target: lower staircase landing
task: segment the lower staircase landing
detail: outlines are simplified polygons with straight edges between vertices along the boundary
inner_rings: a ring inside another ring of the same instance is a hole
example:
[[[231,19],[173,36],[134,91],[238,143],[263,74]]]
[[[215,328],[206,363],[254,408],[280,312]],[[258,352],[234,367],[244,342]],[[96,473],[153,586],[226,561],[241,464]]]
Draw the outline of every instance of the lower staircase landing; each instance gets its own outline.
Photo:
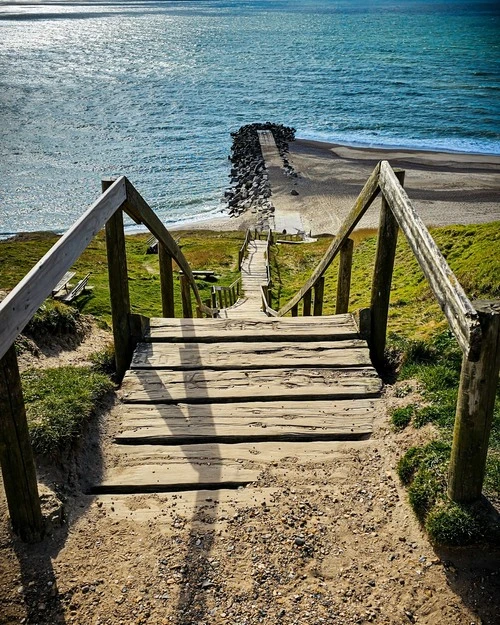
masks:
[[[122,404],[116,408],[121,426],[116,436],[103,480],[93,486],[93,492],[126,494],[238,488],[256,482],[263,469],[263,457],[274,463],[287,456],[305,456],[310,462],[319,461],[341,441],[369,438],[382,383],[370,362],[367,345],[360,337],[351,314],[327,317],[220,319],[152,319],[145,340],[136,347],[130,370],[125,375],[122,386]]]

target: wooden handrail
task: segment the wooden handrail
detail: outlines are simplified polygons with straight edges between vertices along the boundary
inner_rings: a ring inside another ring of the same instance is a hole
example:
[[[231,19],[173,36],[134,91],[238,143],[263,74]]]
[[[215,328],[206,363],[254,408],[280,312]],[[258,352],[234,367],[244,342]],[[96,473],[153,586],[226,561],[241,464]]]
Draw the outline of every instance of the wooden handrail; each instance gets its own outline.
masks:
[[[470,361],[477,360],[481,341],[481,327],[479,321],[479,316],[430,234],[425,225],[415,210],[407,194],[398,181],[388,161],[382,161],[380,165],[379,184],[380,188],[424,273],[439,304],[444,313],[453,332],[462,350]]]
[[[251,238],[251,230],[247,228],[246,234],[243,245],[241,247],[239,251],[238,266],[238,270],[240,271],[241,270],[241,266],[248,246],[248,244]]]
[[[292,310],[315,284],[328,268],[340,250],[344,243],[374,200],[379,192],[378,180],[379,176],[380,164],[378,164],[368,179],[358,197],[352,209],[342,225],[340,231],[332,242],[322,259],[310,277],[305,283],[299,292],[286,304],[278,311],[279,316],[283,316]]]
[[[261,296],[262,300],[262,306],[263,310],[266,314],[268,316],[278,317],[278,312],[271,308],[268,302],[268,285],[260,285]]]
[[[137,223],[143,223],[161,243],[184,272],[194,293],[198,309],[206,314],[213,315],[215,311],[203,303],[189,265],[178,245],[157,216],[125,176],[120,176],[111,185],[68,230],[17,285],[0,304],[0,360],[4,355],[59,281],[84,251],[90,242],[114,214],[118,210],[122,209]]]

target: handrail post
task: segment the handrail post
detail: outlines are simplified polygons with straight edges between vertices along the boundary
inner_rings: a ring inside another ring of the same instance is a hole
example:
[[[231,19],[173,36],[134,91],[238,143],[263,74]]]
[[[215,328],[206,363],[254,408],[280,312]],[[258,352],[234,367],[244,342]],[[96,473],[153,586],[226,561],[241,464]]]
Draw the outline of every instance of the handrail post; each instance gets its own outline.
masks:
[[[313,316],[322,316],[324,293],[324,283],[325,279],[323,275],[321,278],[319,278],[314,287],[314,295]]]
[[[175,318],[174,292],[174,280],[172,262],[172,258],[163,244],[159,240],[158,245],[158,253],[160,277],[162,308],[163,317],[168,318]]]
[[[303,300],[303,316],[310,316],[311,314],[311,305],[312,293],[312,289],[308,289],[304,295]]]
[[[342,246],[340,250],[340,258],[338,279],[337,286],[336,307],[335,314],[344,314],[348,312],[350,292],[352,265],[354,242],[352,239],[348,238]]]
[[[182,300],[183,318],[193,318],[192,306],[189,282],[187,278],[183,273],[180,276],[181,298]]]
[[[293,317],[297,317],[298,315],[298,303],[291,308],[291,316]]]
[[[128,282],[128,275],[123,222],[123,211],[119,208],[109,219],[106,224],[106,242],[110,296],[114,343],[117,377],[120,382],[130,364],[133,351],[133,340],[131,334],[129,317],[130,313],[130,300]],[[113,181],[105,178],[102,182],[102,192],[106,191]]]
[[[496,391],[500,367],[500,302],[472,302],[479,315],[482,333],[482,340],[479,360],[475,362],[468,361],[466,353],[463,358],[449,470],[448,494],[451,500],[461,503],[471,502],[480,498],[484,479],[488,445],[493,416]]]
[[[370,351],[372,362],[379,370],[382,366],[384,359],[389,303],[396,248],[399,228],[398,223],[384,195],[382,198],[379,229],[375,264],[373,276],[371,299],[371,316]],[[395,173],[399,183],[403,185],[405,172],[400,170]]]
[[[41,540],[45,531],[38,492],[35,464],[29,434],[15,347],[12,345],[0,361],[0,457],[4,486],[13,530],[24,542],[37,542]]]

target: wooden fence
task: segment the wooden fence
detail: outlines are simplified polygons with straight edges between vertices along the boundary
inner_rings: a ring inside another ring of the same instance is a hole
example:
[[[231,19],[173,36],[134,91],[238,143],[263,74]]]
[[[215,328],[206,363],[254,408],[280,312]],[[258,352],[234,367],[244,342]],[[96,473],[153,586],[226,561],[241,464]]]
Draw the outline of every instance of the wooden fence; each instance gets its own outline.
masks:
[[[298,293],[278,311],[271,310],[269,304],[264,308],[268,315],[281,316],[287,314],[298,315],[301,302],[303,315],[321,315],[324,289],[324,274],[336,256],[340,253],[340,262],[336,304],[336,313],[346,313],[349,305],[353,244],[349,236],[378,194],[382,193],[382,200],[375,265],[372,282],[370,307],[359,313],[360,332],[367,338],[373,363],[379,368],[383,365],[386,342],[389,303],[398,232],[402,230],[463,352],[463,358],[449,473],[448,494],[455,502],[468,502],[476,500],[481,496],[497,384],[500,366],[500,302],[470,301],[414,208],[403,187],[404,172],[393,170],[386,160],[377,165],[364,186],[353,207],[322,259]]]
[[[103,180],[101,196],[45,255],[0,304],[0,458],[6,495],[13,529],[26,541],[37,541],[43,536],[43,523],[38,495],[34,460],[31,448],[14,342],[34,314],[102,227],[105,225],[111,307],[117,374],[120,379],[128,368],[142,321],[141,316],[131,314],[123,221],[123,212],[127,213],[137,224],[144,224],[158,241],[162,309],[165,317],[174,317],[173,260],[182,271],[181,290],[184,317],[192,317],[191,290],[195,300],[197,316],[214,316],[217,311],[203,304],[189,264],[175,241],[160,220],[128,180],[123,177]]]

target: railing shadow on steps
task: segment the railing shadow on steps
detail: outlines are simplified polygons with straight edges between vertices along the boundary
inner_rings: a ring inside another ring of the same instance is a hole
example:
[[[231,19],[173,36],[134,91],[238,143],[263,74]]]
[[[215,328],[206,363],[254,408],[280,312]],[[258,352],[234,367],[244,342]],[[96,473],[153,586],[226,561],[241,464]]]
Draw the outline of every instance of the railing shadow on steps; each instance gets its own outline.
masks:
[[[122,176],[116,179],[103,179],[102,194],[42,258],[0,304],[0,458],[7,501],[13,530],[26,542],[36,542],[43,537],[43,524],[38,493],[34,459],[30,443],[21,383],[14,342],[59,281],[81,255],[97,233],[105,226],[111,308],[117,375],[120,380],[129,366],[135,344],[147,328],[147,318],[131,314],[123,218],[123,211],[138,224],[144,224],[158,241],[162,309],[164,317],[174,317],[173,260],[183,272],[181,279],[181,293],[184,317],[192,317],[191,290],[195,300],[197,316],[216,316],[218,310],[206,306],[202,301],[189,264],[176,242],[161,221],[126,177]]]
[[[345,221],[323,257],[299,292],[278,311],[271,309],[268,285],[262,287],[263,310],[270,316],[280,317],[289,313],[297,317],[301,301],[304,315],[310,315],[313,301],[313,315],[322,315],[324,284],[324,274],[336,256],[340,253],[340,261],[335,314],[348,313],[353,251],[353,242],[349,236],[380,192],[382,197],[376,256],[371,291],[371,303],[369,308],[358,311],[358,322],[360,333],[368,342],[373,363],[381,370],[384,362],[390,294],[398,233],[402,230],[463,352],[463,357],[448,481],[448,495],[453,501],[465,503],[478,500],[481,496],[500,365],[500,301],[470,301],[412,204],[403,187],[405,171],[393,170],[387,161],[380,161],[372,172]]]

